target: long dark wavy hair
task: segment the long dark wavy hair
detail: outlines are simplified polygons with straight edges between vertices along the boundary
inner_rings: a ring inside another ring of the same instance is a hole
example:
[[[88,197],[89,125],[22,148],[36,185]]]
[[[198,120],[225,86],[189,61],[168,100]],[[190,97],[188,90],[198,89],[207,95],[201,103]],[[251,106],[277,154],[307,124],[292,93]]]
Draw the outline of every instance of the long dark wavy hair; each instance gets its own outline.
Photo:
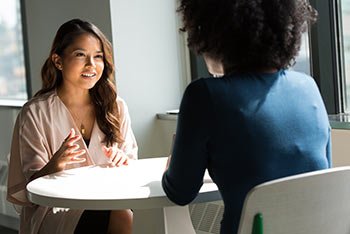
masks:
[[[309,23],[315,22],[317,17],[317,11],[309,4],[308,0],[180,0],[178,11],[182,16],[184,25],[182,30],[188,32],[188,46],[199,54],[205,54],[223,63],[225,73],[232,72],[247,72],[258,71],[265,68],[286,68],[294,64],[294,62],[300,48],[302,33],[306,31]]]
[[[96,26],[89,22],[78,19],[73,19],[61,25],[57,32],[52,45],[50,53],[41,70],[42,82],[42,88],[34,96],[40,96],[53,90],[58,88],[62,83],[62,76],[61,71],[57,69],[52,59],[52,55],[55,54],[62,56],[66,48],[73,43],[76,38],[82,34],[87,33],[91,34],[98,38],[101,44],[104,57],[104,69],[101,77],[92,89],[89,90],[95,109],[97,123],[101,130],[105,135],[105,139],[102,140],[107,146],[111,146],[114,143],[122,143],[124,140],[121,135],[119,114],[116,100],[117,96],[116,88],[114,84],[114,67],[112,49],[112,45],[106,37]]]

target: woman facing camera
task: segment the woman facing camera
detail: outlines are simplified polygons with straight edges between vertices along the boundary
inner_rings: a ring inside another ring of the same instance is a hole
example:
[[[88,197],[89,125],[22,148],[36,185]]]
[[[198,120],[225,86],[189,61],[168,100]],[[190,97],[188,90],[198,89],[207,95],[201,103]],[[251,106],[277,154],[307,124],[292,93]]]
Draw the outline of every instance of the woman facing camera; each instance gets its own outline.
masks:
[[[26,185],[33,179],[60,171],[89,165],[106,164],[113,166],[127,165],[129,160],[137,159],[137,145],[132,130],[127,106],[123,99],[117,95],[114,83],[114,65],[112,59],[112,49],[111,44],[100,30],[94,24],[78,19],[73,19],[63,24],[58,30],[53,42],[50,53],[42,68],[42,89],[37,92],[35,96],[24,105],[18,116],[14,129],[11,151],[8,180],[8,200],[13,203],[22,207],[20,215],[20,233],[66,233],[131,233],[132,221],[132,212],[128,210],[96,211],[84,210],[69,210],[56,213],[53,208],[33,204],[26,198]]]
[[[175,141],[169,165],[163,176],[163,188],[170,200],[181,205],[188,204],[195,198],[203,183],[203,176],[206,169],[218,187],[225,206],[221,229],[221,234],[231,234],[237,232],[244,200],[249,190],[260,183],[282,177],[331,167],[331,150],[330,127],[326,110],[317,86],[312,77],[302,73],[287,70],[294,62],[300,47],[302,33],[306,31],[309,23],[315,22],[317,13],[309,4],[307,0],[180,0],[179,12],[182,16],[184,25],[183,29],[188,33],[188,45],[196,53],[204,56],[209,72],[218,78],[203,78],[193,81],[186,89],[180,106]]]

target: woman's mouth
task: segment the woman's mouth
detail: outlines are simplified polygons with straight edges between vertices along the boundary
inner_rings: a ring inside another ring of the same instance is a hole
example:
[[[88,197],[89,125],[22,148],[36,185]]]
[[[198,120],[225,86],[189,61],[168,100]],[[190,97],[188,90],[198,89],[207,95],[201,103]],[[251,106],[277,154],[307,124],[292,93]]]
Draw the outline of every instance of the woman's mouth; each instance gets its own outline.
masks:
[[[96,76],[96,73],[82,73],[82,77],[87,78],[92,78]]]

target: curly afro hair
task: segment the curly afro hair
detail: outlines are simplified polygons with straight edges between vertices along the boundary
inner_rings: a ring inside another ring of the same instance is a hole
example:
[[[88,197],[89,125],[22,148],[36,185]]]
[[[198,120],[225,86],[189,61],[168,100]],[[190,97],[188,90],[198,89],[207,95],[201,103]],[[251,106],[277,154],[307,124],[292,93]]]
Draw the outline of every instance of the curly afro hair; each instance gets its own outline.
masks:
[[[182,30],[188,32],[188,45],[196,54],[205,54],[217,60],[222,62],[225,72],[257,71],[261,69],[270,68],[286,68],[293,64],[300,48],[302,33],[306,31],[308,27],[308,23],[314,23],[317,18],[317,12],[308,2],[308,0],[180,0],[180,4],[178,11],[182,16],[184,24]]]

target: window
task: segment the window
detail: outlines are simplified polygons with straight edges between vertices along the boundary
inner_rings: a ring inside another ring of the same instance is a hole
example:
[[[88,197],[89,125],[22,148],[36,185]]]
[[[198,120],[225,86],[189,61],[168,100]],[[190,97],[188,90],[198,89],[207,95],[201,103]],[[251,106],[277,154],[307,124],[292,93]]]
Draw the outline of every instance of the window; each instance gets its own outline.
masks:
[[[21,15],[20,0],[0,0],[0,74],[0,105],[15,106],[21,106],[28,98],[25,62]]]
[[[309,45],[309,36],[308,32],[305,32],[302,37],[302,42],[300,50],[295,62],[294,66],[290,68],[290,69],[305,73],[310,75],[311,73],[311,68]],[[201,77],[209,77],[210,75],[207,70],[204,60],[201,56],[196,55],[192,52],[190,53],[191,71],[191,76],[192,80],[194,80]]]
[[[302,41],[299,53],[296,59],[294,66],[289,69],[305,73],[309,75],[311,74],[311,70],[309,44],[309,37],[308,32],[305,32],[302,37]]]
[[[347,22],[350,22],[350,0],[342,0],[341,3],[341,14],[342,28],[341,26],[343,41],[342,39],[343,45],[343,64],[345,77],[346,89],[345,91],[346,95],[345,99],[346,98],[345,102],[346,104],[345,108],[345,112],[349,113],[350,111],[350,24]]]

